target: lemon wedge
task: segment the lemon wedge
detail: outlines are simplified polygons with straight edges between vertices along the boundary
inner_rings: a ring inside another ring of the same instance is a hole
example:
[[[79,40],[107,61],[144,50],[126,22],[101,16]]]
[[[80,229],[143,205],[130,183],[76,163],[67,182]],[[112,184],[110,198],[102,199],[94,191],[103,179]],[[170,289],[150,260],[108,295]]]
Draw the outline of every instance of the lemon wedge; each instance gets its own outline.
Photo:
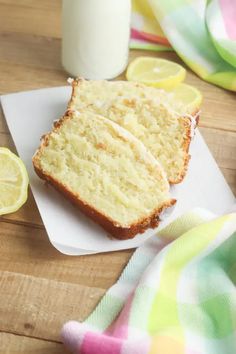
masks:
[[[28,186],[29,180],[27,172],[22,160],[13,153],[8,149],[0,146],[0,215],[11,213],[16,211],[26,202],[28,194]]]
[[[128,81],[134,81],[141,82],[147,85],[169,90],[174,88],[184,80],[186,75],[186,70],[180,65],[174,62],[165,59],[152,57],[138,57],[129,64],[126,73],[126,77]]]
[[[169,96],[169,103],[173,109],[179,113],[184,114],[184,113],[195,114],[199,109],[202,102],[202,95],[200,91],[196,88],[190,85],[183,83],[182,83],[169,92],[168,90]]]

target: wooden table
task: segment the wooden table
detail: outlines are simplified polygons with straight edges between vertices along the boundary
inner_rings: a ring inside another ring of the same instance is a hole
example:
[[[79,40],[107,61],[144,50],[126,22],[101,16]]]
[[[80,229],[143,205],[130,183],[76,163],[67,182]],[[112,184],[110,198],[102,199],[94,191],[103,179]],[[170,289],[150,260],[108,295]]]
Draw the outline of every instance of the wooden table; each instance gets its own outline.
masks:
[[[43,353],[66,353],[60,341],[59,332],[64,322],[71,319],[84,320],[107,290],[116,280],[132,254],[132,250],[84,257],[68,257],[57,252],[49,242],[42,221],[31,193],[27,202],[18,212],[0,218],[0,353]],[[67,77],[60,64],[60,0],[0,0],[0,70],[1,74],[0,87],[0,94],[47,87],[65,85]],[[235,94],[205,83],[189,71],[187,75],[187,82],[196,86],[203,92],[204,98],[200,123],[200,129],[216,160],[232,189],[236,194],[236,105]],[[0,117],[0,146],[6,146],[15,149],[2,113]],[[131,51],[130,59],[140,55],[157,55],[181,62],[173,52],[156,54],[149,52]]]

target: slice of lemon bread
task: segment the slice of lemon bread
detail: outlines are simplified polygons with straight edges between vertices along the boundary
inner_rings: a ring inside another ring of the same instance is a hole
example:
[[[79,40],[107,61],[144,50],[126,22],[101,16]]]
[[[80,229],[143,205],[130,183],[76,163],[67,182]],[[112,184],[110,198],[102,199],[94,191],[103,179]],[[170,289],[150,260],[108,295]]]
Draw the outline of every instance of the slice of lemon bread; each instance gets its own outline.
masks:
[[[191,139],[192,127],[192,123],[197,123],[189,116],[184,116],[173,111],[168,103],[168,94],[164,91],[138,83],[122,81],[88,81],[81,79],[77,79],[72,82],[73,90],[71,99],[67,109],[82,111],[86,110],[94,113],[102,115],[117,123],[129,131],[139,139],[152,153],[161,163],[166,172],[169,182],[174,184],[182,181],[186,173],[189,159],[188,151]]]
[[[98,223],[111,234],[117,238],[122,239],[130,238],[150,227],[156,227],[159,221],[158,217],[162,210],[174,204],[175,200],[171,199],[169,191],[169,184],[164,171],[162,167],[142,143],[126,130],[110,120],[89,112],[83,113],[68,111],[66,115],[56,123],[54,129],[42,138],[41,145],[33,157],[33,163],[36,173],[43,179],[47,181],[78,205],[81,211]]]

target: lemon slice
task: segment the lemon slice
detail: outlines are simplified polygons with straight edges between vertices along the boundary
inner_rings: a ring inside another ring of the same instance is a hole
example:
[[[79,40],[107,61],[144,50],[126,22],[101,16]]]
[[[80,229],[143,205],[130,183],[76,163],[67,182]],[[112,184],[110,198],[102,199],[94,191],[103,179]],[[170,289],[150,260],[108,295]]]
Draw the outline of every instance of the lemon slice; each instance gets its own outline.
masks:
[[[168,60],[159,58],[147,57],[138,57],[132,61],[129,65],[127,69],[126,76],[127,80],[141,82],[145,84],[164,89],[170,89],[174,88],[184,80],[186,75],[186,70],[180,65]]]
[[[18,210],[22,205],[26,202],[28,194],[28,185],[29,181],[27,172],[25,167],[21,159],[14,154],[8,149],[0,146],[0,215],[11,213]]]
[[[199,109],[202,102],[202,95],[200,91],[196,88],[192,86],[188,85],[184,83],[180,83],[177,87],[170,91],[168,91],[169,93],[169,102],[172,108],[179,113],[184,114],[184,113],[195,114]]]

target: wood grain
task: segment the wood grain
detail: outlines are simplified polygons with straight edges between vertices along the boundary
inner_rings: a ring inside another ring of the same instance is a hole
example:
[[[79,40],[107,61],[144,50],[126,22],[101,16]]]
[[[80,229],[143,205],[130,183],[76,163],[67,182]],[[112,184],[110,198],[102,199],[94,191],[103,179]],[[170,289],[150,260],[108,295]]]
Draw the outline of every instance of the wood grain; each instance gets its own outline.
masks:
[[[10,135],[11,134],[5,133],[0,133],[0,146],[8,147],[12,152],[16,153],[16,149],[12,139]]]
[[[1,58],[1,62],[17,64],[24,65],[33,68],[40,68],[56,70],[62,70],[61,61],[60,59],[61,43],[60,39],[45,38],[45,37],[28,34],[5,33],[1,33],[0,38],[2,53]]]
[[[0,285],[1,289],[0,298],[0,325],[1,331],[8,332],[45,339],[60,341],[60,331],[63,324],[72,319],[82,321],[86,318],[104,294],[104,290],[99,288],[93,287],[92,288],[76,284],[60,282],[49,279],[34,277],[12,272],[0,271]]]
[[[23,0],[15,1],[9,0],[5,0],[0,2],[0,10],[1,32],[9,32],[26,33],[43,36],[50,37],[57,37],[57,38],[61,36],[61,18],[60,20],[61,12],[61,0],[41,1],[27,1]]]
[[[20,225],[1,221],[1,236],[0,243],[1,247],[0,268],[1,271],[6,271],[15,273],[19,272],[22,274],[38,277],[43,277],[60,282],[66,282],[84,285],[90,287],[98,287],[104,289],[109,288],[118,278],[123,268],[127,263],[133,251],[131,250],[107,253],[100,255],[96,255],[76,257],[72,257],[64,255],[58,252],[50,243],[44,228],[37,228],[27,225]]]
[[[0,354],[38,354],[42,353],[53,354],[70,354],[61,343],[37,339],[24,336],[1,332],[0,335],[0,344],[1,342],[0,350]]]
[[[213,155],[217,161],[218,165],[223,168],[227,168],[232,169],[236,168],[236,133],[234,132],[217,130],[215,129],[204,128],[200,128],[200,130]]]
[[[236,170],[234,169],[221,168],[221,170],[226,180],[226,181],[229,185],[231,189],[234,194],[235,197],[236,195]]]
[[[116,281],[133,252],[132,250],[81,257],[70,257],[61,254],[53,248],[49,241],[33,197],[29,190],[29,197],[26,204],[16,213],[0,217],[0,354],[11,353],[27,354],[36,353],[40,354],[67,353],[60,342],[60,329],[65,321],[73,319],[83,320],[91,311],[107,289]],[[0,68],[1,74],[0,93],[3,94],[41,88],[65,85],[68,74],[63,70],[60,59],[61,47],[61,0],[0,0]],[[200,129],[208,145],[227,181],[236,195],[236,105],[235,94],[209,84],[198,78],[192,71],[188,70],[186,82],[195,86],[203,93],[204,99],[201,112]],[[0,109],[0,146],[6,146],[16,151],[3,115]],[[137,56],[143,55],[163,57],[185,65],[174,52],[158,53],[132,50],[130,54],[130,62]],[[116,79],[125,79],[124,73]]]
[[[8,129],[6,121],[2,110],[2,106],[0,106],[0,133],[3,133],[10,134],[9,130]],[[1,146],[1,142],[0,144]]]
[[[0,84],[0,94],[6,94],[12,92],[26,91],[31,90],[38,88],[52,87],[59,86],[64,86],[68,77],[67,74],[59,70],[55,70],[40,68],[27,67],[21,64],[17,63],[8,63],[0,62],[1,81]],[[14,80],[9,80],[9,78],[12,74],[14,71]]]

